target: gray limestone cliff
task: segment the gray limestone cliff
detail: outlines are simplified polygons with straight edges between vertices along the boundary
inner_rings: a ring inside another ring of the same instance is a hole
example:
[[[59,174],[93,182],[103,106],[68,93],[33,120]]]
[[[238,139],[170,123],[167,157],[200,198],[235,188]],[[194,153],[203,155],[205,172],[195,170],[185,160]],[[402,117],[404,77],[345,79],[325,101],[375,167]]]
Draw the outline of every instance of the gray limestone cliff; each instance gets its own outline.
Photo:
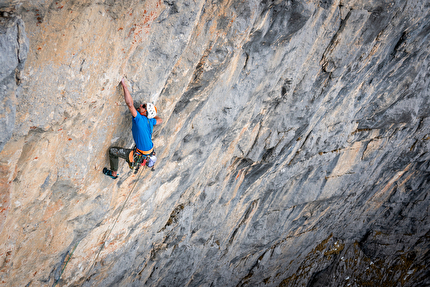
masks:
[[[271,0],[196,0],[6,1],[0,1],[1,90],[0,131],[0,282],[5,286],[430,286],[430,243],[430,4],[424,0]],[[122,160],[117,181],[102,175],[102,168],[109,165],[108,148],[113,145],[132,147],[131,120],[119,83],[124,76],[136,103],[154,102],[164,123],[155,127],[153,136],[158,158],[155,171],[145,168],[135,175]]]
[[[10,140],[14,129],[16,112],[17,96],[19,99],[20,89],[20,76],[24,66],[29,46],[28,39],[25,33],[24,24],[20,17],[16,15],[8,9],[4,9],[1,13],[0,20],[0,101],[1,105],[0,116],[0,151],[3,149],[6,142]]]

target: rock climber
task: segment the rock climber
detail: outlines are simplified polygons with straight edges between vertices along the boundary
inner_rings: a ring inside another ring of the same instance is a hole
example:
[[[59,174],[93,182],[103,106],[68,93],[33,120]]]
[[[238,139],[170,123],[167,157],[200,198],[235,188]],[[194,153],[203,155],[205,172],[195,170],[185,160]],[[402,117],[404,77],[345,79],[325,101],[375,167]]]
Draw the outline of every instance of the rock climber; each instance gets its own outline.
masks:
[[[133,100],[129,92],[124,79],[122,79],[121,84],[123,88],[125,102],[129,109],[132,115],[132,133],[135,144],[135,149],[129,149],[118,147],[111,147],[109,150],[110,166],[110,170],[105,167],[103,170],[104,174],[114,179],[118,178],[118,159],[121,158],[125,159],[129,164],[133,163],[136,153],[145,156],[151,156],[155,155],[152,139],[152,134],[153,126],[158,125],[162,123],[162,119],[157,116],[157,108],[151,103],[141,104],[137,109],[134,107]]]

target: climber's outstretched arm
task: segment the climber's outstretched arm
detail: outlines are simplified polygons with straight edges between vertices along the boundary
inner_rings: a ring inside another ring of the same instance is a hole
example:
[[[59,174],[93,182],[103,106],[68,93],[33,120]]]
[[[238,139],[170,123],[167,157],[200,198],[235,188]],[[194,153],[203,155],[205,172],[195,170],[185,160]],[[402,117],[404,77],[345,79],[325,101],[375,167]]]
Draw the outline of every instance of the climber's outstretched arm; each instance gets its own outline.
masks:
[[[130,93],[129,92],[124,79],[122,79],[121,82],[123,88],[124,94],[124,99],[129,109],[132,114],[133,117],[136,117],[137,113],[137,111],[134,106],[133,104],[133,100]]]

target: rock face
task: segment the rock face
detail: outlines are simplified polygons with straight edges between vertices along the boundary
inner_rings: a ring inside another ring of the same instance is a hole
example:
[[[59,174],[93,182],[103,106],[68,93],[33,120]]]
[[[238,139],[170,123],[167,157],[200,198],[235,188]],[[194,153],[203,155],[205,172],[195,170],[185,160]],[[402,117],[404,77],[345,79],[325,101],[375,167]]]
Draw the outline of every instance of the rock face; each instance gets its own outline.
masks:
[[[2,17],[0,17],[0,64],[2,68],[0,71],[0,101],[2,108],[0,111],[0,150],[2,150],[7,141],[9,141],[13,133],[15,121],[17,96],[19,97],[20,75],[24,67],[24,63],[28,52],[29,44],[26,35],[23,21],[13,13],[6,9],[2,13]]]
[[[73,1],[1,1],[0,54],[1,136],[0,282],[6,286],[362,286],[429,286],[430,204],[430,5],[425,0],[356,0],[214,1],[106,0],[98,1],[79,0]],[[153,130],[158,159],[154,173],[145,168],[135,175],[122,160],[119,179],[114,181],[100,172],[108,163],[109,145],[132,147],[131,118],[118,83],[124,75],[136,103],[154,101],[164,122]]]

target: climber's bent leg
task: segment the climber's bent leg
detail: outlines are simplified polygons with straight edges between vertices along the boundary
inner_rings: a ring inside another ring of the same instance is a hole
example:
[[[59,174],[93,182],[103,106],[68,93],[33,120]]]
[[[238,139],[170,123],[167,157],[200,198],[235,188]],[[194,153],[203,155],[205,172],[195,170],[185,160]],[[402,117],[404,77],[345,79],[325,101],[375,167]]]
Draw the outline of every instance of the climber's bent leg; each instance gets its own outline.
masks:
[[[130,149],[127,149],[119,147],[112,147],[109,149],[109,153],[110,165],[113,175],[116,176],[118,169],[118,158],[122,158],[129,162],[129,154],[134,150]]]

